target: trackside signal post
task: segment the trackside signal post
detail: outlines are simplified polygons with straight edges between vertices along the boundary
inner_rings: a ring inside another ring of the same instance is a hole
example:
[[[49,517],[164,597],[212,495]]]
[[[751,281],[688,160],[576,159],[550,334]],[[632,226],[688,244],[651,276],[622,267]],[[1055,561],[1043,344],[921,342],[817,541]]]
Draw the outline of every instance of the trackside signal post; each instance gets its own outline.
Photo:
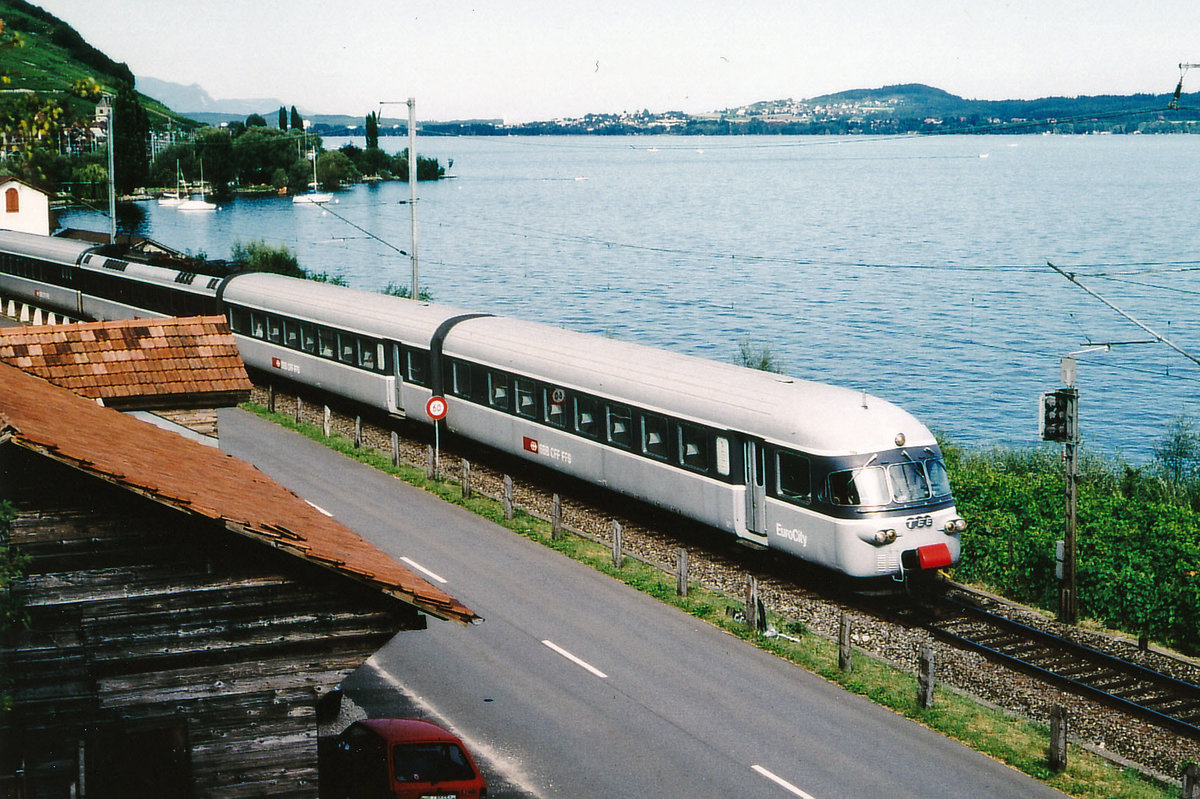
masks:
[[[1064,623],[1075,624],[1078,619],[1078,602],[1076,566],[1077,492],[1077,451],[1079,443],[1078,418],[1079,391],[1075,386],[1075,359],[1069,355],[1061,360],[1061,374],[1064,387],[1042,394],[1039,420],[1040,433],[1043,440],[1062,442],[1065,448],[1065,525],[1060,579],[1061,583],[1059,617]]]

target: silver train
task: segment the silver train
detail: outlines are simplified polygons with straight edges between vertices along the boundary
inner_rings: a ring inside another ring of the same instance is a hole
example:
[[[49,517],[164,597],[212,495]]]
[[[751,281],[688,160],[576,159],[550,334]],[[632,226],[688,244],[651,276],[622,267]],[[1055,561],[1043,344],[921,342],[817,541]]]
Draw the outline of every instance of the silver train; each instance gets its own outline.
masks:
[[[84,320],[204,314],[226,315],[247,367],[431,425],[425,405],[435,395],[447,401],[445,425],[451,432],[723,530],[751,545],[779,550],[854,577],[904,576],[956,564],[966,523],[956,512],[944,462],[933,434],[914,417],[891,403],[860,392],[523,321],[275,275],[251,273],[215,278],[108,257],[90,243],[0,230],[0,303],[19,302]]]

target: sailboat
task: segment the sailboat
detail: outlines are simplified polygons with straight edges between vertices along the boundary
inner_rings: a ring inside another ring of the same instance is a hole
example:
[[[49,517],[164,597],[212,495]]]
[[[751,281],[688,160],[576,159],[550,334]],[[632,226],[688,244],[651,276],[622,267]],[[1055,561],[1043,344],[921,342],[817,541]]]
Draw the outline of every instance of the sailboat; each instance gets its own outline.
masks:
[[[327,192],[319,192],[316,190],[318,185],[317,180],[317,160],[315,150],[310,150],[309,155],[313,163],[313,190],[307,193],[293,196],[293,203],[306,203],[313,204],[326,203],[332,201],[332,194]]]
[[[201,160],[200,173],[200,195],[199,199],[191,198],[181,201],[177,207],[180,211],[213,211],[217,210],[217,206],[213,203],[207,201],[204,196],[203,164]]]
[[[183,201],[183,197],[181,185],[182,183],[181,173],[179,165],[179,161],[177,158],[177,185],[175,191],[165,191],[158,199],[159,205],[166,206],[179,206]]]

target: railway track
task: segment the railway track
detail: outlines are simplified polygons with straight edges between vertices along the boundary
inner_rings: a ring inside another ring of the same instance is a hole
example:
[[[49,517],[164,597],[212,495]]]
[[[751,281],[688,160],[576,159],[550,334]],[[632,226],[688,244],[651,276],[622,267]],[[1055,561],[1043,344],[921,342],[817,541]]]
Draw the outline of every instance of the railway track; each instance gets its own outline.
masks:
[[[1170,676],[1003,616],[977,604],[965,591],[963,598],[946,595],[939,599],[935,610],[922,623],[933,635],[951,645],[974,650],[1045,681],[1094,699],[1176,733],[1200,740],[1200,686]]]

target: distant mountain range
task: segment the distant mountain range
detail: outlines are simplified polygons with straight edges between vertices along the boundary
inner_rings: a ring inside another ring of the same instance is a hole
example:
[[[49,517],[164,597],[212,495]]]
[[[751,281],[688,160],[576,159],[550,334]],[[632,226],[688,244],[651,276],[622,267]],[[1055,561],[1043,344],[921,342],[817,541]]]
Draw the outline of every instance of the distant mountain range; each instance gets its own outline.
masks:
[[[137,91],[156,99],[177,112],[199,120],[198,114],[214,114],[230,116],[243,119],[252,114],[265,114],[269,111],[275,111],[282,106],[291,108],[280,100],[273,98],[235,99],[214,99],[198,84],[183,85],[145,76],[137,76],[136,81]]]

